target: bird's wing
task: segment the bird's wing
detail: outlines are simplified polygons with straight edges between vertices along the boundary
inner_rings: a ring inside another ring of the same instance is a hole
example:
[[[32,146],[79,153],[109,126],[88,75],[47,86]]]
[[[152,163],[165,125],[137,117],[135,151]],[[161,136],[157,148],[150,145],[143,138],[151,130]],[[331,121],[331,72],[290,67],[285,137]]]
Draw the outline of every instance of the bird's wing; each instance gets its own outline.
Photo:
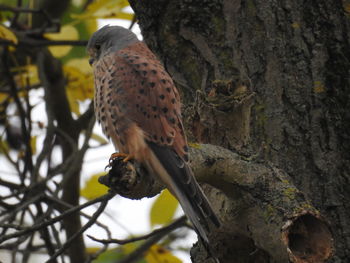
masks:
[[[116,64],[114,69],[116,73],[115,79],[120,83],[116,91],[116,99],[120,104],[125,107],[125,112],[130,119],[136,122],[143,131],[147,140],[156,144],[171,146],[180,157],[186,161],[188,160],[188,151],[186,138],[183,129],[183,125],[181,119],[180,100],[179,95],[171,78],[159,61],[144,43],[140,42],[132,47],[123,49],[114,55]]]

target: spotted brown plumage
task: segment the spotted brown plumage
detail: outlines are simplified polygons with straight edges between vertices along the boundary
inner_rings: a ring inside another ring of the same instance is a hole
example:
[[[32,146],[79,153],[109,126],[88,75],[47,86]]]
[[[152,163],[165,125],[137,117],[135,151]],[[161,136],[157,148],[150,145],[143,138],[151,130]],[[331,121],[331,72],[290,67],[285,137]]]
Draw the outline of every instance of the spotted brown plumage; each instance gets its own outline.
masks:
[[[138,40],[136,36],[129,30],[116,26],[107,26],[94,33],[89,42],[87,48],[91,58],[90,62],[93,67],[95,79],[95,92],[94,103],[97,120],[101,123],[103,131],[112,141],[115,147],[121,152],[143,164],[149,172],[158,176],[178,199],[185,213],[192,222],[197,232],[203,241],[208,243],[207,235],[209,221],[219,228],[219,222],[200,187],[196,181],[188,164],[188,148],[181,117],[181,107],[179,94],[171,78],[155,55],[150,51],[146,44]]]

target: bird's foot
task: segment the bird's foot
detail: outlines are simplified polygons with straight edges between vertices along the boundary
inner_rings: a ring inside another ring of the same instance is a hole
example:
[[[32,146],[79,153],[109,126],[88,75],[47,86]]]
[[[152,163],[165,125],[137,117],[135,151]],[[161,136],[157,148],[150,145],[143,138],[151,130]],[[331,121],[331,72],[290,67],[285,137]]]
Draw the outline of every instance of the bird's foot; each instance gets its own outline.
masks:
[[[126,163],[130,160],[134,158],[134,156],[130,154],[117,152],[115,153],[113,153],[110,157],[109,162],[110,164],[116,159],[120,157],[124,158],[123,159],[123,162]]]

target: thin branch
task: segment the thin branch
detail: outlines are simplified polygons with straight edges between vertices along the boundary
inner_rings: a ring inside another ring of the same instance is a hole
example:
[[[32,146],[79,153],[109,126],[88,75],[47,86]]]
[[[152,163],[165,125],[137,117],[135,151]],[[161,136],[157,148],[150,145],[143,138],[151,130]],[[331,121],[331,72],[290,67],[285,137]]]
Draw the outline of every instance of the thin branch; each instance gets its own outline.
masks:
[[[45,262],[52,262],[68,248],[69,248],[72,242],[90,227],[95,223],[97,219],[102,213],[107,205],[109,200],[114,197],[114,193],[107,193],[109,194],[104,195],[100,205],[96,212],[93,215],[89,221],[78,231],[68,239],[60,249],[56,251],[54,255],[52,255],[48,261]]]
[[[48,202],[48,205],[52,205],[51,204],[50,202],[54,202],[60,205],[64,206],[68,208],[73,208],[74,206],[59,199],[55,198],[51,196],[45,196],[45,200],[46,198]],[[103,224],[98,221],[94,222],[100,227],[106,231],[108,237],[111,237],[111,233],[107,226]],[[80,211],[80,214],[85,217],[89,219],[93,218],[89,215],[85,213]]]
[[[4,72],[8,79],[7,79],[10,86],[11,95],[13,98],[17,107],[19,114],[21,125],[21,130],[24,140],[26,146],[25,150],[24,161],[24,167],[22,172],[21,173],[21,179],[23,183],[25,175],[25,174],[28,170],[32,170],[33,165],[32,154],[30,143],[30,134],[27,125],[27,121],[30,122],[30,120],[26,120],[27,113],[26,112],[18,95],[17,91],[17,87],[12,74],[10,71],[9,58],[9,52],[7,48],[6,48],[3,54],[4,67],[3,68]]]
[[[0,10],[5,11],[9,11],[15,13],[45,13],[45,11],[43,10],[29,8],[13,7],[2,4],[0,4]]]
[[[40,28],[30,29],[26,29],[26,33],[29,34],[41,34],[45,32],[58,32],[60,28],[60,26],[59,22],[52,18],[44,9],[24,8],[19,6],[17,7],[8,6],[3,4],[0,4],[0,10],[5,11],[13,12],[15,15],[11,22],[11,26],[16,26],[17,19],[20,13],[28,13],[41,14],[45,19],[45,21]]]
[[[186,217],[182,217],[167,227],[170,227],[166,230],[168,231],[161,231],[157,234],[149,238],[141,245],[126,257],[120,260],[118,263],[130,263],[134,262],[143,256],[146,251],[160,240],[166,235],[173,230],[183,225],[186,221]]]
[[[117,244],[122,245],[138,241],[143,240],[156,236],[160,235],[164,236],[174,230],[181,227],[185,226],[186,220],[187,220],[186,216],[182,216],[172,223],[162,228],[158,229],[155,230],[148,234],[141,236],[133,238],[123,240],[119,239],[98,239],[89,235],[87,235],[89,238],[97,242],[104,244]]]
[[[4,154],[6,158],[13,166],[17,172],[17,174],[18,174],[22,173],[20,171],[19,164],[12,159],[8,151],[8,148],[7,150],[1,142],[0,143],[0,151],[1,151],[3,155]]]
[[[5,186],[11,189],[18,189],[22,186],[20,186],[18,184],[7,181],[4,180],[0,178],[0,185]]]
[[[55,128],[54,127],[54,123],[52,117],[48,114],[47,113],[48,120],[48,124],[44,141],[42,149],[37,158],[35,166],[34,166],[32,174],[33,174],[33,177],[37,177],[39,175],[39,171],[42,163],[45,159],[45,158],[49,156],[54,146],[53,142],[54,138],[54,132]]]
[[[7,235],[0,236],[0,243],[1,243],[12,238],[13,238],[25,235],[32,232],[36,231],[53,224],[59,221],[65,217],[85,208],[94,204],[97,203],[101,202],[107,199],[111,199],[115,194],[112,192],[110,192],[100,197],[93,200],[87,202],[81,205],[69,209],[60,215],[47,221],[32,226],[20,231]]]
[[[84,47],[87,45],[88,41],[86,40],[49,40],[45,39],[39,40],[28,38],[26,39],[21,39],[18,45],[35,46],[43,47],[44,46],[67,46],[65,45],[74,46],[80,46]]]
[[[55,248],[52,242],[48,228],[43,228],[38,232],[40,232],[40,236],[43,241],[44,241],[46,249],[47,249],[48,255],[53,255],[54,253]],[[37,212],[37,216],[41,217],[40,218],[39,222],[42,221],[46,220],[48,216],[50,219],[50,215],[53,209],[52,207],[49,207],[47,211],[44,214],[43,212],[41,204],[38,202],[36,204]],[[53,263],[57,262],[57,260],[55,260],[51,263]],[[34,220],[36,219],[34,218],[33,218]]]
[[[137,19],[135,15],[134,15],[128,29],[131,30],[132,30],[133,27],[136,23]]]
[[[88,127],[89,121],[94,117],[93,100],[90,104],[88,109],[78,118],[76,122],[79,129],[82,130],[87,129]]]
[[[80,46],[85,47],[89,41],[85,40],[57,40],[37,39],[26,37],[22,37],[24,38],[20,38],[18,44],[16,44],[11,41],[4,39],[0,39],[0,45],[5,46],[24,46],[35,47],[56,46]]]
[[[27,201],[21,200],[23,201],[19,204],[21,205],[16,206],[16,208],[11,211],[5,211],[0,214],[0,216],[2,216],[6,214],[10,214],[8,216],[4,218],[0,221],[0,225],[10,219],[13,215],[19,211],[23,210],[25,208],[41,199],[43,196],[41,193],[37,195],[32,197],[32,198],[25,200]],[[0,238],[1,240],[1,236]]]

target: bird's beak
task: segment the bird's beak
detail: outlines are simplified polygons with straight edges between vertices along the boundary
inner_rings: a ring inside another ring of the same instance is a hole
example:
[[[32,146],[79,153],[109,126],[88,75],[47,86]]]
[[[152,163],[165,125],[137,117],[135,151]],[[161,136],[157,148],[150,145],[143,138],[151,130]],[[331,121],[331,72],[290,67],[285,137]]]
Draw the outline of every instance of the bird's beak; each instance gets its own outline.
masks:
[[[92,58],[89,59],[89,64],[92,65],[94,61],[94,59]]]

